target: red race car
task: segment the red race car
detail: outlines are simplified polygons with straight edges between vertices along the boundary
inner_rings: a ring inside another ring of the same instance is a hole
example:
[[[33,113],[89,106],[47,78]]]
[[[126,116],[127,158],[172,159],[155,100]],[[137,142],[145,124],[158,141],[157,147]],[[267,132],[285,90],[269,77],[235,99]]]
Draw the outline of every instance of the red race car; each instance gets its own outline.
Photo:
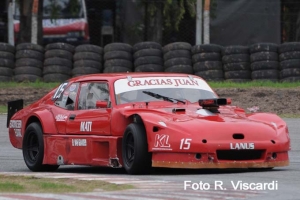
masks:
[[[120,73],[116,74],[96,74],[72,78],[63,83],[36,102],[23,109],[23,100],[8,101],[8,118],[7,123],[11,143],[15,148],[22,149],[24,160],[29,169],[33,171],[54,171],[61,165],[76,165],[107,166],[117,168],[124,167],[129,174],[140,174],[147,173],[153,167],[178,168],[269,168],[285,166],[289,165],[288,151],[290,150],[290,141],[287,124],[275,114],[265,113],[246,113],[243,109],[231,105],[231,99],[220,98],[202,78],[193,75],[169,73]]]

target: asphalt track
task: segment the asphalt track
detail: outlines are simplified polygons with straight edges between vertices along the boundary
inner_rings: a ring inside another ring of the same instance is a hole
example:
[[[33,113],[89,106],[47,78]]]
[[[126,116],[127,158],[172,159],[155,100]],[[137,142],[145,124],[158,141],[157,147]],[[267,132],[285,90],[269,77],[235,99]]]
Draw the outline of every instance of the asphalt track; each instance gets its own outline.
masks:
[[[55,173],[33,173],[28,170],[24,163],[21,151],[12,147],[9,141],[6,125],[6,115],[0,115],[0,123],[1,127],[0,134],[0,174],[25,175],[33,175],[42,177],[63,178],[67,177],[79,179],[97,179],[119,184],[125,183],[135,185],[137,189],[122,191],[107,192],[101,191],[91,193],[79,194],[74,193],[57,195],[55,194],[16,194],[0,193],[0,200],[8,199],[197,199],[220,200],[232,199],[271,200],[300,200],[300,119],[285,119],[289,127],[292,149],[290,152],[290,166],[281,168],[276,168],[270,171],[229,170],[183,170],[161,169],[156,170],[153,174],[144,176],[136,176],[128,175],[121,169],[99,168],[93,167],[71,166],[63,166]],[[276,183],[278,188],[273,190],[268,189],[264,190],[252,190],[234,189],[232,183],[236,184],[239,180],[245,183]],[[190,187],[184,188],[184,181],[190,181],[189,184],[194,184],[195,189],[198,182],[202,182],[203,186],[209,186],[209,189],[202,187],[202,189],[194,190]],[[221,182],[223,190],[215,186]]]

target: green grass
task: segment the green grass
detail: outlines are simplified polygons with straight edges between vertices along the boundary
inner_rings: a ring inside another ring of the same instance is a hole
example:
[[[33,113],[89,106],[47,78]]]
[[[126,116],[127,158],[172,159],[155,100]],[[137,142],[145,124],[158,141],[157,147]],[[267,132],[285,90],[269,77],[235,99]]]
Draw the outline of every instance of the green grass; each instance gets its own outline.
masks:
[[[36,88],[40,88],[51,89],[56,87],[61,83],[47,83],[39,81],[35,81],[37,82],[23,82],[19,83],[15,82],[0,82],[0,88],[8,88],[25,87],[29,87],[34,89]]]
[[[97,180],[93,181],[89,181],[73,179],[61,179],[41,178],[30,176],[10,176],[0,175],[0,193],[33,193],[31,192],[38,193],[56,193],[79,192],[92,192],[98,190],[110,191],[119,190],[133,189],[134,186],[126,184],[115,184]]]

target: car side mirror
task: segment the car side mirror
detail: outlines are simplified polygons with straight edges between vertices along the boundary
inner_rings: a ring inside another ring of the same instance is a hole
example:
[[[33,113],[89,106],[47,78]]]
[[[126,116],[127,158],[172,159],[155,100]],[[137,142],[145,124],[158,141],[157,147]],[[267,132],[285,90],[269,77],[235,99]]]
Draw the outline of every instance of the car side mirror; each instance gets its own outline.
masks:
[[[108,106],[108,101],[96,101],[96,108],[107,108]]]

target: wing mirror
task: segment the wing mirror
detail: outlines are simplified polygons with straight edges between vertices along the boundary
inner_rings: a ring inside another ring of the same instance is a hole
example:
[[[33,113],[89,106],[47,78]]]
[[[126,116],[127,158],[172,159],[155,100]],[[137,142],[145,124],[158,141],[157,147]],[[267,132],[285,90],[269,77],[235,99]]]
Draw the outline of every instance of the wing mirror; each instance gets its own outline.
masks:
[[[108,101],[96,101],[96,107],[99,108],[107,108],[108,106]]]

